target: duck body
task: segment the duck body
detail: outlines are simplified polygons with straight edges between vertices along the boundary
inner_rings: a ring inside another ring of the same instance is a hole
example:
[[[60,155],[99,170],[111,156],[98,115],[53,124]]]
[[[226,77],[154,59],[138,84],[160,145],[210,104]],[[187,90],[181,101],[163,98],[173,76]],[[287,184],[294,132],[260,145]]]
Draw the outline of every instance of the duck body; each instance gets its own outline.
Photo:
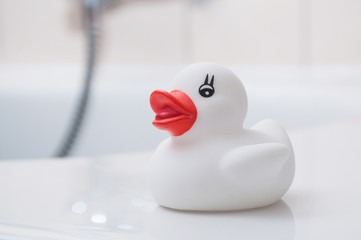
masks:
[[[230,118],[227,108],[235,108],[225,100],[226,105],[214,109],[215,103],[211,112],[203,111],[203,117],[201,111],[197,112],[197,118],[188,130],[182,130],[181,135],[178,131],[160,144],[151,158],[149,168],[149,184],[153,196],[160,205],[171,208],[183,210],[210,211],[224,211],[254,208],[269,205],[279,200],[287,191],[292,184],[295,168],[293,149],[290,140],[280,124],[273,120],[266,120],[262,121],[250,129],[244,129],[241,124],[245,114],[243,109],[237,116],[237,110],[234,114],[236,119]],[[213,112],[221,110],[224,121],[215,117],[209,118]],[[195,102],[196,110],[202,109],[202,105]],[[239,102],[244,108],[245,100],[241,98]],[[218,68],[218,66],[205,64],[206,67]],[[234,120],[240,120],[239,124],[234,123]],[[214,94],[218,93],[216,84]],[[180,86],[176,88],[187,91]],[[209,121],[201,121],[205,118]],[[218,78],[223,75],[217,74]],[[224,103],[224,98],[220,101]]]

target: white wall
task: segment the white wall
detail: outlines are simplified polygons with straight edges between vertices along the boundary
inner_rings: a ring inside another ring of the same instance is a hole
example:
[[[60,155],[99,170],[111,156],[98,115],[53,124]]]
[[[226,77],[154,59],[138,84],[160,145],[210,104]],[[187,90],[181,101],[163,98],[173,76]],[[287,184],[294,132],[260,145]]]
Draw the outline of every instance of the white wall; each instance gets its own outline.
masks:
[[[116,8],[107,11],[103,24],[101,61],[105,62],[128,63],[178,63],[204,60],[242,64],[361,64],[361,0],[254,0],[250,1],[232,0],[211,0],[196,4],[189,1],[173,0],[148,0],[119,2]],[[81,12],[77,0],[0,0],[0,62],[80,62],[83,58],[83,33],[80,26]]]

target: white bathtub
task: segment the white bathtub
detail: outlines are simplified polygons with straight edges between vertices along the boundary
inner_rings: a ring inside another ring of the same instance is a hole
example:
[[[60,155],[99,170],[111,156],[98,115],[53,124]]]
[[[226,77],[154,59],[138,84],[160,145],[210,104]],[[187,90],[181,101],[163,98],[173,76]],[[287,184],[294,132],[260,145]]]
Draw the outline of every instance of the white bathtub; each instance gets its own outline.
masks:
[[[54,155],[68,126],[81,83],[82,70],[81,66],[39,64],[35,65],[18,65],[0,65],[0,159],[35,158],[44,158]],[[249,96],[249,111],[245,126],[249,126],[267,117],[277,119],[289,130],[304,128],[314,125],[347,118],[361,120],[361,68],[352,66],[320,67],[285,67],[263,66],[233,66],[232,69],[239,75],[245,86]],[[109,65],[100,67],[97,74],[89,111],[73,155],[98,156],[118,153],[151,150],[155,148],[160,141],[169,135],[154,128],[151,123],[154,116],[148,104],[149,94],[155,89],[161,88],[167,89],[169,83],[182,66],[164,65]]]

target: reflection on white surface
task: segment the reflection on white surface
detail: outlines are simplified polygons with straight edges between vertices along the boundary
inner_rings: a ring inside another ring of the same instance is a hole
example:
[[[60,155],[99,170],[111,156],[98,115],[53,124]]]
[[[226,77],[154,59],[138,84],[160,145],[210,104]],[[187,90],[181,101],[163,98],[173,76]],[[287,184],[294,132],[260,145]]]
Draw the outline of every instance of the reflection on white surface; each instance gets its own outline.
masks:
[[[95,214],[91,216],[91,221],[94,223],[103,224],[101,223],[106,223],[107,221],[107,219],[105,215],[103,214]]]
[[[243,239],[262,240],[266,239],[289,240],[294,239],[295,229],[295,222],[292,212],[285,202],[280,201],[270,206],[246,211],[230,212],[210,212],[206,213],[198,212],[187,212],[177,211],[159,207],[152,213],[150,223],[150,232],[155,239],[166,240],[172,239],[173,240],[181,239],[194,240],[204,239],[211,240],[225,239],[229,240],[236,239]]]
[[[82,201],[77,201],[79,202],[75,202],[72,206],[72,210],[74,213],[81,214],[85,213],[87,209],[87,207],[86,203],[85,203]]]
[[[127,224],[121,224],[116,227],[122,230],[125,230],[130,231],[134,229],[135,228],[131,225]]]

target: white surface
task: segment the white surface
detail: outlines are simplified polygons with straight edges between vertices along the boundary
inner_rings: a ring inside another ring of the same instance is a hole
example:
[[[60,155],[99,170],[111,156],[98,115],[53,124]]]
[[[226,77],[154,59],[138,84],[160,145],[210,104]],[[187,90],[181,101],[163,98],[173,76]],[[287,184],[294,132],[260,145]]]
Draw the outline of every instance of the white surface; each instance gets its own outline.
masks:
[[[236,212],[210,213],[180,212],[158,207],[148,193],[146,185],[146,167],[150,154],[142,153],[130,155],[122,155],[98,159],[38,160],[16,161],[4,161],[0,163],[0,237],[11,239],[165,239],[304,239],[361,239],[360,223],[361,219],[360,163],[361,153],[361,118],[356,118],[341,122],[289,132],[294,146],[297,164],[295,181],[281,202],[266,208]]]

